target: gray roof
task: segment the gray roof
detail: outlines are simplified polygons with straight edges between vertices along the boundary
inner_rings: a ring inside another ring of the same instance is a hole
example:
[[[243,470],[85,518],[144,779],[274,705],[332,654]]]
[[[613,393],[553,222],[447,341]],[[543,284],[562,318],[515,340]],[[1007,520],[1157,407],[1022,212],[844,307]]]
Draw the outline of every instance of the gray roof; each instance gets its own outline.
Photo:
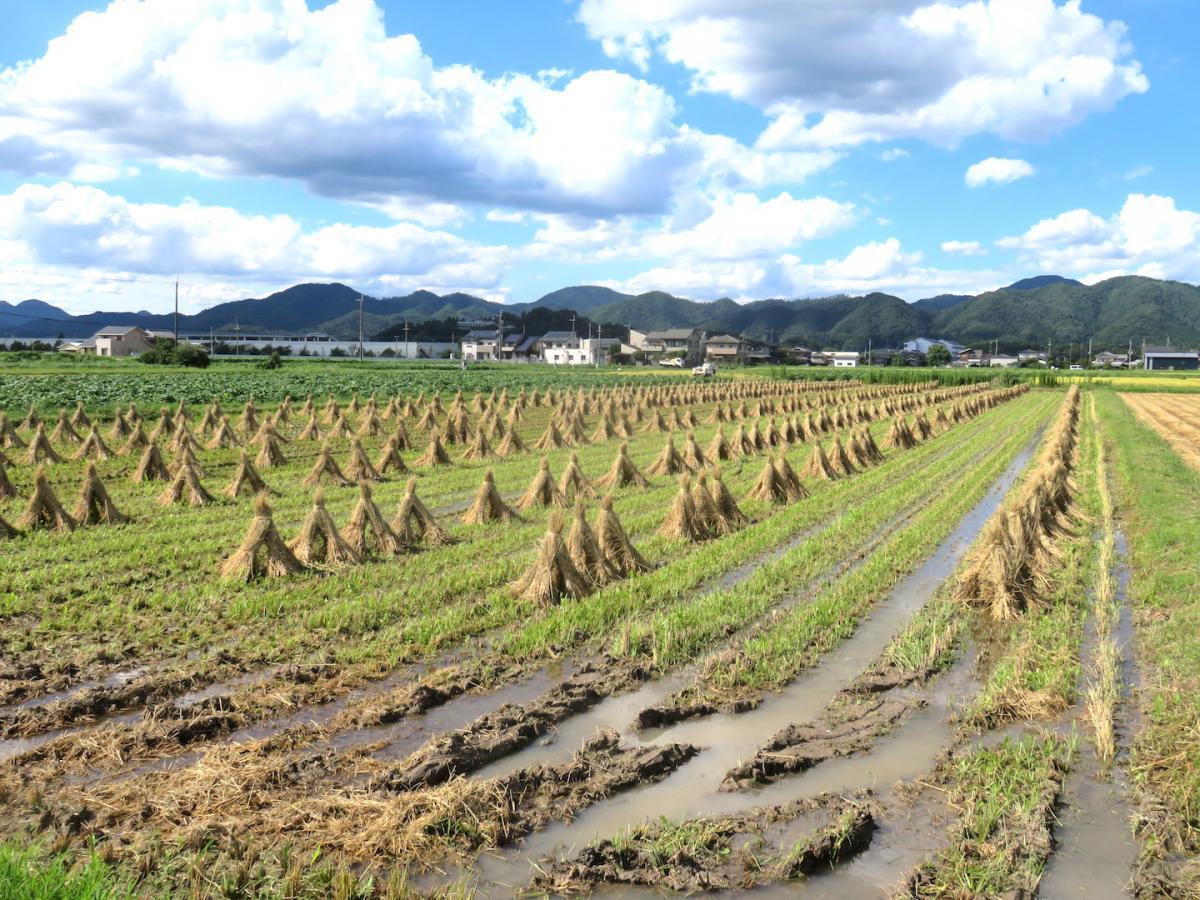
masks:
[[[547,343],[566,342],[571,342],[577,340],[577,336],[573,332],[559,331],[546,332],[541,338],[542,341]]]
[[[514,347],[514,352],[519,353],[527,353],[531,352],[536,343],[543,338],[533,335],[523,336],[521,341]]]
[[[466,333],[463,338],[465,340],[494,340],[496,336],[496,330],[484,330],[473,330]]]
[[[129,333],[133,331],[146,331],[135,325],[111,325],[103,328],[98,331],[92,336],[92,340],[99,337],[121,336]]]
[[[740,338],[728,334],[724,334],[708,338],[706,342],[710,344],[717,343],[740,343],[742,342]]]
[[[652,331],[647,333],[647,339],[656,340],[684,340],[691,339],[696,333],[696,329],[682,328],[677,328],[658,331]]]
[[[1145,356],[1169,356],[1191,358],[1198,356],[1197,351],[1190,351],[1177,348],[1159,347],[1147,347],[1145,351]]]

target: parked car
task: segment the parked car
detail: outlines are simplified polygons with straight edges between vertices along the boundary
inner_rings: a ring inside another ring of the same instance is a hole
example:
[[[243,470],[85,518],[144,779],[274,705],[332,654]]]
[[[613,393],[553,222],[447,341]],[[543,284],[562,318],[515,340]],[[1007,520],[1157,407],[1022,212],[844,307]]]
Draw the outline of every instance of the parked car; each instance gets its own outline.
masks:
[[[685,360],[682,358],[674,358],[672,359],[666,359],[660,360],[659,365],[668,367],[683,368],[685,364]]]

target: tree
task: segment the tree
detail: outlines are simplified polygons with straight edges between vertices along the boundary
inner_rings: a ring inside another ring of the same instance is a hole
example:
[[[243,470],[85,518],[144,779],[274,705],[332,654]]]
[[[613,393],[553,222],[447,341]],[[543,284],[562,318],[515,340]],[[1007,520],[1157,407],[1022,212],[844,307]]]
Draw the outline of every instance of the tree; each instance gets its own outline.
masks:
[[[140,362],[153,365],[176,365],[197,368],[207,368],[210,362],[209,355],[202,347],[193,344],[183,343],[176,345],[169,339],[159,338],[151,349],[140,354],[138,358]]]
[[[943,344],[932,344],[927,352],[926,359],[929,366],[936,367],[941,367],[949,364],[951,358],[948,350]]]

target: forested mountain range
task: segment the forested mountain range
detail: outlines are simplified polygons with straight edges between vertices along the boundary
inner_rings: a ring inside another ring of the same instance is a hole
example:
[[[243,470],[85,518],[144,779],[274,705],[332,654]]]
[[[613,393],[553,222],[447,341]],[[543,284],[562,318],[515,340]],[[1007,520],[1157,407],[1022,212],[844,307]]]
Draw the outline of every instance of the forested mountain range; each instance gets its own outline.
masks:
[[[400,335],[405,321],[426,340],[445,338],[456,320],[493,320],[501,313],[510,325],[525,325],[531,333],[551,322],[557,327],[575,313],[584,321],[652,330],[681,327],[733,333],[784,344],[829,349],[894,346],[917,336],[949,338],[972,346],[998,341],[1002,350],[1092,340],[1095,348],[1117,350],[1142,343],[1194,346],[1200,343],[1200,288],[1190,284],[1133,276],[1112,278],[1090,286],[1056,276],[1039,276],[978,295],[941,295],[911,303],[885,293],[812,299],[697,302],[657,291],[633,296],[600,286],[577,286],[560,289],[531,303],[499,304],[461,293],[440,296],[426,290],[391,298],[363,298],[364,334]],[[189,333],[232,330],[284,333],[324,332],[350,340],[358,335],[359,294],[342,284],[301,284],[263,298],[227,302],[179,319],[181,330]],[[14,304],[0,301],[0,336],[77,338],[89,336],[102,326],[127,323],[168,331],[174,317],[144,312],[100,312],[76,317],[37,299]]]

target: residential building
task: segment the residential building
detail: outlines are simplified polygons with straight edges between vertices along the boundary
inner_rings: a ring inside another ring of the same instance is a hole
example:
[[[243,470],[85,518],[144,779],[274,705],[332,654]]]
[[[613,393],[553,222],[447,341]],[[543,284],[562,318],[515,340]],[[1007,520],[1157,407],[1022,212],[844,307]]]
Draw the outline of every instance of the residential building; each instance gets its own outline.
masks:
[[[78,349],[74,352],[93,353],[98,356],[111,357],[122,357],[135,356],[152,348],[156,339],[156,334],[137,326],[126,326],[116,325],[103,328],[91,337],[73,346]]]
[[[707,361],[719,365],[734,365],[742,362],[744,345],[740,338],[727,334],[723,334],[708,338],[705,344],[705,357]]]
[[[1106,351],[1102,351],[1096,355],[1092,361],[1093,366],[1101,368],[1127,368],[1129,361],[1127,354],[1117,354]]]
[[[1143,365],[1146,370],[1195,370],[1200,369],[1200,354],[1195,351],[1186,351],[1165,347],[1147,347],[1143,354]]]
[[[467,332],[462,339],[462,358],[466,360],[494,360],[498,358],[497,343],[497,331],[493,329],[478,329]]]
[[[850,368],[859,366],[859,353],[856,351],[832,351],[825,354],[831,361],[834,367],[841,368]]]
[[[743,362],[748,365],[763,364],[770,363],[776,356],[778,349],[777,345],[761,341],[745,341],[743,348]]]
[[[1019,363],[1018,357],[1009,355],[991,355],[988,362],[990,367],[1016,367]]]
[[[659,354],[665,357],[683,357],[687,363],[699,362],[704,344],[704,334],[696,329],[679,328],[660,331],[652,331],[645,334],[643,350],[648,353]]]
[[[557,339],[547,344],[546,340],[552,335],[548,334],[542,338],[542,358],[545,362],[556,365],[597,365],[606,363],[610,349],[619,347],[621,342],[615,338],[595,338],[575,339],[574,345],[567,341]],[[560,335],[568,333],[550,333],[556,335]]]
[[[787,352],[792,362],[799,365],[807,365],[820,364],[813,361],[814,352],[812,349],[801,346],[792,346]]]
[[[982,350],[971,348],[965,348],[958,353],[955,360],[952,364],[961,367],[982,367],[989,365],[989,355]]]
[[[1047,364],[1049,357],[1047,352],[1030,349],[1026,349],[1019,352],[1017,356],[1019,363],[1036,362]]]
[[[902,350],[915,352],[923,356],[927,355],[930,348],[935,345],[941,345],[949,352],[952,358],[956,357],[968,348],[959,343],[944,339],[935,339],[921,337],[905,342]]]

